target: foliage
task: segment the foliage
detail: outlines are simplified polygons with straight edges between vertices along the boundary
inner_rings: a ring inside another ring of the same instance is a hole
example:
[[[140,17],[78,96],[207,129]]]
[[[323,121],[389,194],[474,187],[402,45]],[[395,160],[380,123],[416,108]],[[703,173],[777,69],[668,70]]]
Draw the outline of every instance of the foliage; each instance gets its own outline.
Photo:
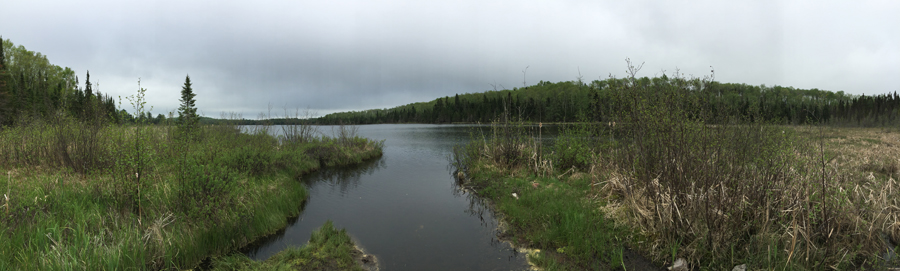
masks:
[[[593,162],[596,151],[594,147],[599,143],[591,139],[593,135],[589,125],[583,124],[575,124],[574,126],[564,130],[556,139],[554,146],[553,156],[549,158],[553,161],[555,166],[561,169],[568,169],[573,168],[584,171],[588,169]]]
[[[101,94],[98,89],[93,88],[89,80],[86,80],[85,90],[80,89],[78,81],[74,71],[70,69],[51,64],[45,55],[25,49],[22,45],[16,47],[10,40],[0,40],[3,61],[0,66],[0,99],[0,126],[8,126],[20,122],[27,122],[37,118],[48,120],[63,115],[69,115],[84,120],[99,118],[113,118],[117,116],[114,101],[111,97]]]
[[[433,123],[474,122],[489,123],[507,114],[527,122],[562,123],[580,121],[579,114],[587,114],[592,122],[608,123],[616,120],[618,101],[616,95],[618,86],[628,84],[647,89],[659,89],[674,86],[682,86],[673,89],[686,99],[693,101],[692,108],[685,113],[697,114],[701,111],[719,113],[705,116],[704,122],[712,124],[728,124],[727,121],[746,120],[778,124],[811,124],[820,122],[850,126],[890,126],[900,124],[900,96],[896,92],[870,96],[849,94],[824,90],[762,85],[756,86],[738,83],[703,82],[697,78],[681,78],[676,70],[675,76],[643,77],[631,79],[609,78],[585,84],[580,80],[553,83],[542,81],[535,85],[509,90],[490,90],[479,93],[468,93],[438,98],[432,101],[409,104],[392,108],[333,113],[309,121],[320,124],[352,123],[357,124],[396,123]]]
[[[181,185],[178,191],[179,206],[182,211],[195,221],[206,221],[214,223],[219,223],[221,219],[235,207],[227,203],[233,200],[233,191],[240,190],[236,187],[239,176],[230,168],[216,163],[210,164],[203,164],[201,159],[189,159],[176,166],[178,173],[176,177]]]

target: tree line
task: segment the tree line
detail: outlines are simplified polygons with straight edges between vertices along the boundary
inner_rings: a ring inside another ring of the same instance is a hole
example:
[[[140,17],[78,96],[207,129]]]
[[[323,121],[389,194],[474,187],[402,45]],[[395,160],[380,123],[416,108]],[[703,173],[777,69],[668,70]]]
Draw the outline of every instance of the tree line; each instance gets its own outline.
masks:
[[[86,72],[83,89],[73,70],[51,64],[45,55],[38,52],[30,51],[23,46],[15,46],[11,41],[0,38],[0,92],[0,125],[8,125],[36,118],[46,119],[62,114],[67,114],[82,119],[91,119],[97,117],[108,118],[114,121],[120,121],[113,98],[100,92],[90,80],[90,73]]]
[[[469,93],[443,97],[427,102],[409,104],[392,108],[333,113],[308,121],[318,124],[439,123],[488,123],[502,118],[530,122],[577,122],[582,121],[605,122],[617,121],[615,112],[616,104],[620,103],[612,90],[614,86],[624,84],[635,84],[638,88],[661,89],[675,84],[691,86],[679,90],[686,101],[696,101],[689,112],[708,123],[723,123],[759,120],[775,124],[803,124],[822,123],[847,126],[886,126],[900,124],[900,96],[895,92],[876,95],[856,95],[817,89],[802,89],[790,87],[725,83],[708,80],[704,83],[699,79],[664,75],[655,78],[644,77],[631,81],[620,78],[610,78],[587,83],[577,80],[553,83],[542,81],[535,85],[509,90],[491,90],[480,93]]]
[[[702,83],[700,78],[684,78],[677,74],[670,77],[664,74],[655,78],[644,77],[631,80],[612,78],[585,83],[581,79],[554,83],[543,81],[527,87],[460,94],[438,98],[428,102],[413,103],[392,108],[333,113],[317,118],[304,120],[293,118],[258,120],[221,120],[199,117],[199,122],[204,124],[225,122],[249,125],[256,124],[367,124],[390,123],[487,123],[501,119],[531,122],[577,122],[582,121],[605,122],[616,121],[615,105],[620,103],[611,90],[615,85],[634,84],[639,88],[661,89],[674,84],[686,84],[692,87],[679,89],[687,101],[697,101],[692,105],[691,112],[709,123],[724,123],[746,120],[751,121],[760,120],[777,124],[798,124],[821,123],[850,126],[886,126],[900,124],[900,96],[895,92],[869,96],[815,89],[802,89],[790,87],[725,83],[708,80]],[[82,120],[97,120],[118,123],[136,122],[158,124],[170,123],[164,115],[152,116],[150,112],[137,112],[130,114],[123,109],[117,109],[113,98],[100,92],[99,85],[91,82],[90,73],[86,72],[83,87],[73,70],[51,64],[45,55],[14,45],[11,41],[0,39],[0,126],[67,115]]]
[[[529,87],[498,90],[490,90],[479,93],[469,93],[439,98],[429,102],[414,103],[393,108],[333,113],[310,121],[314,123],[325,124],[351,123],[358,124],[395,123],[488,123],[505,114],[519,120],[538,122],[573,122],[581,120],[579,116],[584,114],[590,105],[591,88],[574,81],[570,81],[554,83],[543,81]]]
[[[150,112],[144,112],[132,114],[122,109],[118,109],[112,96],[100,92],[99,83],[91,82],[90,71],[86,72],[83,85],[72,69],[51,64],[46,55],[28,50],[22,45],[17,46],[7,39],[0,38],[0,126],[7,126],[39,119],[50,119],[62,116],[70,116],[82,121],[100,121],[116,123],[130,123],[139,122],[156,124],[167,123],[167,119],[162,113],[154,117]]]

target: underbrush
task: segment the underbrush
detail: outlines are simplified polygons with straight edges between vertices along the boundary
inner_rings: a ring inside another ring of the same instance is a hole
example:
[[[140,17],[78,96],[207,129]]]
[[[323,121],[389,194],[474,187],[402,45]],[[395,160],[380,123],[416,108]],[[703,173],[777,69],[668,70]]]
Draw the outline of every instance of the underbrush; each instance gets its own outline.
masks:
[[[0,130],[0,166],[5,174],[0,180],[0,238],[0,270],[117,269],[191,269],[208,257],[228,252],[285,226],[289,216],[296,216],[308,194],[298,177],[322,166],[346,165],[381,155],[381,143],[359,138],[349,139],[316,137],[283,141],[264,133],[242,133],[237,126],[222,125],[201,127],[191,139],[179,139],[176,126],[92,124],[65,118],[59,120],[25,123]],[[324,147],[320,157],[309,156],[310,150]]]

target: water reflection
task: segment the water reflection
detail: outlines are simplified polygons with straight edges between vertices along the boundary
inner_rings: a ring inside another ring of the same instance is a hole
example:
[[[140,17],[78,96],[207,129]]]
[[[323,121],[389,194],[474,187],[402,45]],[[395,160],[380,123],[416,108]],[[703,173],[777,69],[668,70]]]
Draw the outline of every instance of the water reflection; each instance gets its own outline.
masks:
[[[453,194],[458,197],[464,197],[468,202],[468,206],[464,212],[470,216],[478,218],[482,227],[493,230],[490,240],[490,246],[499,249],[505,249],[511,246],[508,240],[501,239],[505,234],[502,228],[498,226],[498,219],[490,201],[480,196],[470,187],[464,186],[462,180],[457,177],[458,171],[454,169],[451,173],[453,177]],[[526,257],[524,254],[520,253],[515,249],[508,249],[507,260],[514,261]]]
[[[321,170],[302,179],[309,188],[310,196],[301,214],[287,229],[246,252],[252,259],[263,260],[289,246],[300,246],[307,242],[312,231],[328,220],[334,221],[335,227],[346,229],[353,239],[369,253],[378,257],[382,270],[522,270],[526,268],[525,257],[507,244],[497,239],[497,222],[491,209],[474,194],[460,189],[453,181],[452,168],[448,167],[448,158],[454,145],[468,141],[471,133],[481,134],[485,127],[476,125],[367,125],[358,127],[360,136],[385,141],[384,154],[382,158],[355,166]]]
[[[306,176],[301,181],[308,186],[310,191],[317,191],[317,188],[324,187],[329,187],[333,193],[336,189],[341,196],[346,196],[347,192],[357,187],[360,183],[363,176],[368,175],[384,167],[385,163],[383,157],[381,157],[351,166],[337,167],[322,169]],[[271,249],[273,244],[285,243],[286,229],[295,229],[299,227],[298,222],[302,221],[308,200],[301,205],[301,212],[299,216],[288,219],[288,224],[286,228],[277,231],[273,234],[255,241],[242,249],[241,252],[255,259],[263,259],[273,255],[279,251],[278,249]],[[291,235],[287,235],[289,239]]]
[[[323,185],[329,187],[333,190],[337,189],[342,196],[345,196],[350,189],[354,189],[359,186],[363,175],[369,175],[385,166],[385,162],[382,156],[378,158],[355,165],[342,167],[326,168],[320,170],[303,178],[303,182],[310,188],[318,187]]]

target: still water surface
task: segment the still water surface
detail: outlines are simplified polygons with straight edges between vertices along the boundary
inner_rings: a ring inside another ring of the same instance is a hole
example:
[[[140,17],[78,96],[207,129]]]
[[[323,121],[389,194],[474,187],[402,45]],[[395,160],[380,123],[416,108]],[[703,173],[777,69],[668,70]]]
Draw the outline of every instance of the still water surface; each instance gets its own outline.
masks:
[[[453,146],[469,140],[471,132],[477,135],[488,132],[487,127],[472,125],[428,125],[403,124],[399,125],[358,125],[360,136],[377,140],[385,140],[384,155],[380,158],[355,166],[336,169],[324,169],[304,177],[304,182],[308,185],[310,196],[301,214],[283,232],[246,251],[247,255],[258,260],[264,260],[289,246],[301,246],[309,240],[311,232],[331,219],[337,228],[345,228],[357,244],[378,257],[381,270],[522,270],[526,268],[525,255],[517,252],[506,243],[496,240],[497,221],[477,198],[458,190],[453,180],[448,158]],[[323,125],[319,131],[330,135],[332,127]]]

